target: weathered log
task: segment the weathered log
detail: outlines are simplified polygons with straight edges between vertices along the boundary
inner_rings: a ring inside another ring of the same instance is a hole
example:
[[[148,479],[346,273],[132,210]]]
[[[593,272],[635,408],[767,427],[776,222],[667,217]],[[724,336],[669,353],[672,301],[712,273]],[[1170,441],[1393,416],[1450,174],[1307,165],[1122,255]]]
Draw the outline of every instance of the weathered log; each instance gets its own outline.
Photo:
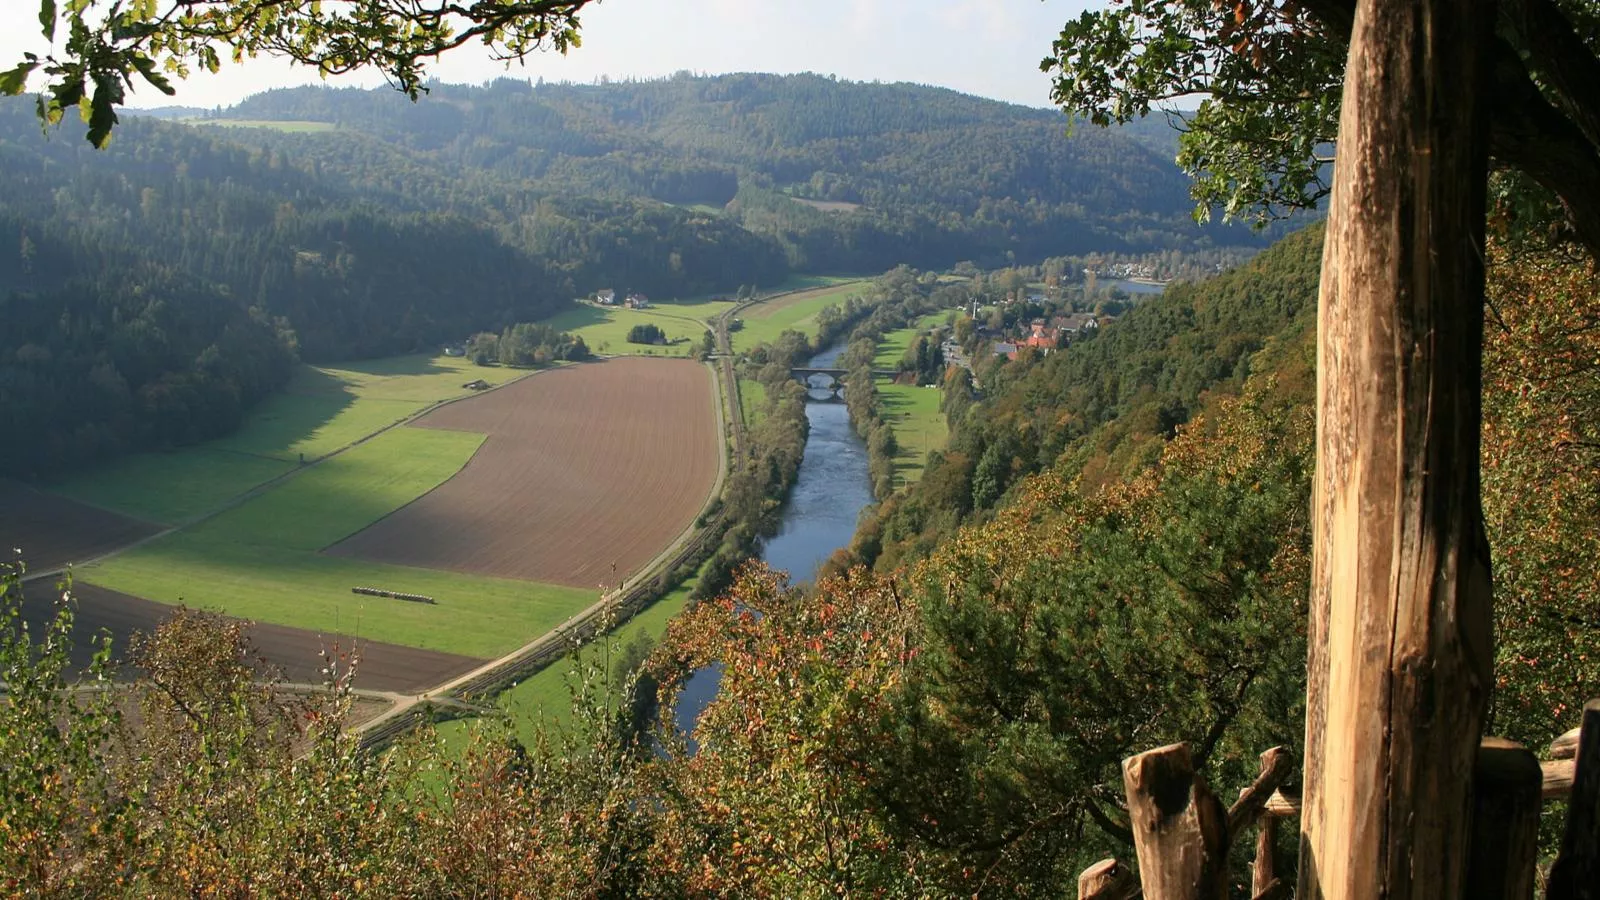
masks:
[[[1228,813],[1229,837],[1234,838],[1252,825],[1263,815],[1266,804],[1278,787],[1286,780],[1293,770],[1293,759],[1286,747],[1273,747],[1260,755],[1260,773],[1254,783],[1243,791]]]
[[[1580,734],[1580,727],[1576,727],[1564,733],[1551,742],[1549,749],[1551,758],[1555,760],[1573,759],[1576,755]]]
[[[1484,738],[1478,753],[1474,776],[1471,851],[1464,897],[1468,900],[1531,900],[1533,895],[1540,815],[1542,775],[1538,759],[1521,745],[1503,738]]]
[[[1252,865],[1252,896],[1259,897],[1271,890],[1274,884],[1279,882],[1276,873],[1276,854],[1277,820],[1269,816],[1264,816],[1259,823],[1255,856]]]
[[[1546,801],[1565,799],[1571,794],[1576,767],[1573,759],[1557,759],[1541,763],[1542,777],[1542,799]]]
[[[1469,842],[1472,773],[1492,682],[1490,560],[1479,498],[1484,225],[1487,170],[1487,86],[1495,13],[1493,0],[1358,0],[1348,55],[1319,299],[1317,460],[1313,503],[1314,547],[1308,642],[1308,699],[1299,896],[1311,900],[1458,898],[1463,893]]]
[[[1174,744],[1130,757],[1123,762],[1125,789],[1144,896],[1148,900],[1224,900],[1227,896],[1227,814],[1200,774],[1195,773],[1187,744]]]
[[[1078,885],[1078,900],[1130,900],[1139,895],[1139,884],[1131,869],[1111,857],[1095,863],[1080,874]]]
[[[1600,698],[1585,704],[1580,726],[1580,736],[1575,758],[1575,770],[1561,847],[1547,880],[1547,900],[1597,900],[1600,896]]]
[[[1302,801],[1300,795],[1286,795],[1280,790],[1275,792],[1268,800],[1265,806],[1265,815],[1274,818],[1287,818],[1298,817],[1301,812]]]

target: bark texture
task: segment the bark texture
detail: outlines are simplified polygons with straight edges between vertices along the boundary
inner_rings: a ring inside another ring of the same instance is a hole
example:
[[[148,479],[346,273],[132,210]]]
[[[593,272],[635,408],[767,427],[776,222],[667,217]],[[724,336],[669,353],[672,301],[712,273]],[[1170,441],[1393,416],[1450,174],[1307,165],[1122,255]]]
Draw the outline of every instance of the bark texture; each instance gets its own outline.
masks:
[[[1314,495],[1315,539],[1308,667],[1309,689],[1299,896],[1311,898],[1459,898],[1467,869],[1473,768],[1492,680],[1490,571],[1479,497],[1479,455],[1484,223],[1487,158],[1487,100],[1494,4],[1472,0],[1360,0],[1352,28],[1319,307],[1317,470]]]

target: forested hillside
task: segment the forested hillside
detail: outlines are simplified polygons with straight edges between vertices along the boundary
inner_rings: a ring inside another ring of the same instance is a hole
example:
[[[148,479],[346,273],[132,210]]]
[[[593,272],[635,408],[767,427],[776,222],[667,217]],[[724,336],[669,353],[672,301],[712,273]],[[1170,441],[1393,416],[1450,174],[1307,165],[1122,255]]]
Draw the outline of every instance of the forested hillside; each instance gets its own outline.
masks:
[[[533,193],[651,199],[665,203],[725,210],[747,228],[779,239],[791,265],[812,270],[883,271],[900,263],[939,268],[967,258],[991,265],[1091,250],[1115,251],[1257,242],[1246,229],[1194,226],[1185,180],[1153,125],[1129,134],[1070,124],[1060,113],[1000,103],[927,86],[850,83],[815,75],[740,75],[590,85],[540,84],[503,80],[484,87],[434,85],[424,101],[414,104],[393,92],[307,88],[267,92],[223,113],[225,118],[324,123],[335,130],[295,139],[321,144],[370,135],[447,165],[521,185]],[[291,139],[257,133],[274,144]]]

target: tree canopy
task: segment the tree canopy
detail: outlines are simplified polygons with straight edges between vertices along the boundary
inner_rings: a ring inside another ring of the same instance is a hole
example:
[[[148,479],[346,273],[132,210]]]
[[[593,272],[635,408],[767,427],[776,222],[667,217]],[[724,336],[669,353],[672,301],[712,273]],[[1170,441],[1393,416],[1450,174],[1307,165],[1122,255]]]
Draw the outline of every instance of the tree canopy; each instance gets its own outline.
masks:
[[[77,107],[88,125],[87,139],[103,147],[118,119],[116,112],[137,77],[167,95],[175,94],[172,77],[185,78],[195,66],[216,73],[225,57],[237,62],[264,54],[315,68],[325,76],[373,68],[413,99],[422,91],[427,62],[469,43],[482,44],[495,59],[516,60],[544,47],[564,52],[579,44],[577,13],[591,0],[359,0],[325,5],[317,0],[155,0],[105,3],[100,0],[40,0],[38,23],[51,50],[42,56],[28,51],[14,67],[0,73],[0,94],[20,95],[36,75],[44,78],[37,111],[46,122],[58,122],[66,109]]]
[[[1106,9],[1088,11],[1066,24],[1041,68],[1056,75],[1052,98],[1067,110],[1102,124],[1128,122],[1178,98],[1207,97],[1185,122],[1179,161],[1195,178],[1193,196],[1203,210],[1219,206],[1226,215],[1265,220],[1314,203],[1329,192],[1327,156],[1339,128],[1339,93],[1356,6],[1354,0],[1271,0],[1233,4],[1202,0],[1162,3],[1115,1]],[[1507,0],[1498,4],[1489,92],[1491,152],[1498,168],[1516,170],[1560,199],[1557,219],[1592,251],[1600,248],[1600,109],[1591,87],[1600,80],[1600,6],[1589,0]],[[1543,206],[1519,191],[1500,195],[1503,206],[1525,213]]]

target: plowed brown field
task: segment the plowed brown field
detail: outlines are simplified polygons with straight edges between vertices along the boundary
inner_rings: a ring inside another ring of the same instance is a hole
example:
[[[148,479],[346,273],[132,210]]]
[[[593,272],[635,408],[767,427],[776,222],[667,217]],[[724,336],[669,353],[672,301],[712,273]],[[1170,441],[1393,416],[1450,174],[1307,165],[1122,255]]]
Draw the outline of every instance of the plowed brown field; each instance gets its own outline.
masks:
[[[685,360],[623,358],[550,370],[482,396],[454,403],[417,420],[412,426],[484,433],[488,438],[462,472],[428,494],[327,550],[332,554],[382,562],[583,587],[612,586],[648,563],[696,518],[715,484],[721,455],[712,376],[701,364]]]
[[[95,637],[103,628],[113,635],[113,659],[125,660],[129,636],[136,631],[149,632],[172,615],[175,608],[81,582],[73,587],[77,611],[71,655],[74,666],[85,666],[96,648]],[[371,690],[411,692],[432,687],[480,666],[484,660],[363,639],[359,644],[362,653],[354,685]],[[353,643],[349,636],[323,635],[302,629],[256,622],[246,632],[255,650],[289,682],[321,684],[322,650],[337,644],[346,649]],[[53,615],[54,585],[46,578],[27,583],[22,615],[37,637]]]
[[[20,550],[31,572],[49,572],[71,563],[82,562],[130,544],[162,530],[162,526],[127,517],[5,480],[0,480],[0,557],[10,562],[14,550]]]

